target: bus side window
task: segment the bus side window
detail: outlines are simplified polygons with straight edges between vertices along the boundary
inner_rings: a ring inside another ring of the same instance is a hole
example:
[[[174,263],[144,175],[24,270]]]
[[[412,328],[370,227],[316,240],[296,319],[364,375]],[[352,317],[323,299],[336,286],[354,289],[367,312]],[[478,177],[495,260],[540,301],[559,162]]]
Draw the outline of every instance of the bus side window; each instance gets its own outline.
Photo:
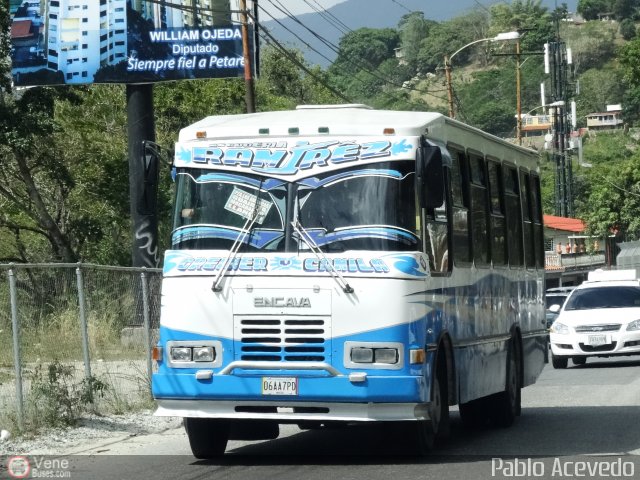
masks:
[[[522,224],[520,198],[518,184],[518,173],[516,168],[505,165],[503,169],[504,201],[507,225],[507,240],[509,264],[514,267],[523,266],[523,247]]]
[[[538,176],[532,173],[530,176],[531,186],[531,202],[532,216],[534,235],[534,249],[535,253],[536,267],[540,269],[544,269],[545,258],[544,257],[544,240],[541,199],[540,186],[540,180]]]
[[[479,266],[487,266],[490,262],[488,213],[487,194],[487,184],[485,167],[485,163],[483,157],[475,154],[470,154],[470,188],[472,239],[473,247],[473,256],[475,264]]]
[[[493,161],[488,161],[488,175],[490,195],[491,251],[492,262],[494,266],[506,265],[507,261],[506,226],[504,211],[503,197],[502,192],[503,188],[501,180],[502,176],[501,164]]]
[[[521,170],[520,173],[520,191],[522,210],[523,236],[524,242],[524,250],[525,264],[527,268],[535,268],[534,236],[532,220],[530,186],[530,181],[529,174]]]
[[[452,208],[452,228],[453,260],[456,265],[468,265],[472,259],[471,253],[470,230],[470,215],[468,163],[468,159],[463,152],[455,150],[451,150],[452,158],[452,165],[450,178],[451,186]]]

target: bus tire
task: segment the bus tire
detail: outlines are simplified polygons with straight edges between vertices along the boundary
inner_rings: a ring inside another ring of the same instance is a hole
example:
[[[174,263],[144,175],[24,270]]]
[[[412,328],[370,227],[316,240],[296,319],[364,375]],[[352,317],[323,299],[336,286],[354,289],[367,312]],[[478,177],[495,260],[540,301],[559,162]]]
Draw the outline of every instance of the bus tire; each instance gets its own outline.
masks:
[[[444,350],[440,349],[436,366],[436,373],[433,379],[431,397],[431,401],[429,404],[429,420],[424,420],[418,421],[416,425],[417,433],[417,447],[419,455],[425,455],[432,450],[435,444],[443,442],[449,435],[450,431],[450,427],[448,387],[448,380],[445,355]]]
[[[564,356],[556,356],[552,354],[552,365],[554,369],[566,369],[568,365],[568,357]]]
[[[193,455],[198,459],[211,459],[223,456],[229,439],[230,428],[230,424],[228,420],[204,418],[184,418],[184,423],[185,429]]]
[[[505,428],[511,426],[520,412],[521,394],[520,358],[515,337],[511,340],[507,356],[507,372],[505,390],[492,396],[490,415],[494,425]]]

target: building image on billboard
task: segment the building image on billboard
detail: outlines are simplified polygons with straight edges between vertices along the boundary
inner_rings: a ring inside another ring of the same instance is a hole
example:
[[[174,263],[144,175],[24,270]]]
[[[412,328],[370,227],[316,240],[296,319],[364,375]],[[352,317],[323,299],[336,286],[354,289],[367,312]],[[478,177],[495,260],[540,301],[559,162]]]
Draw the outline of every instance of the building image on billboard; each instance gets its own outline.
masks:
[[[242,37],[236,0],[76,0],[10,0],[12,76],[15,86],[103,83],[138,83],[185,79],[239,77],[243,75]]]

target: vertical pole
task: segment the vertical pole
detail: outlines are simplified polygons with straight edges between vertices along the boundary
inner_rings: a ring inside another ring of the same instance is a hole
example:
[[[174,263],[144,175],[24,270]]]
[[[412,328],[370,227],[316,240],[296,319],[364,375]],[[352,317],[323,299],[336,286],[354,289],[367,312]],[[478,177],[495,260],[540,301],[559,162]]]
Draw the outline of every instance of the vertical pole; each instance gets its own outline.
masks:
[[[148,294],[148,284],[147,277],[144,271],[140,275],[142,290],[143,309],[144,331],[145,348],[146,352],[147,370],[149,381],[151,381],[152,371],[151,348],[150,321]]]
[[[140,203],[143,198],[145,182],[145,161],[143,149],[143,141],[155,141],[155,130],[153,96],[153,84],[126,85],[127,105],[128,137],[130,213],[132,220],[133,239],[132,250],[132,267],[155,267],[158,263],[158,251],[157,240],[158,224],[155,200],[155,195],[148,195],[147,199],[153,199],[152,204],[144,206],[144,212],[140,208]]]
[[[521,82],[520,59],[521,54],[520,45],[520,38],[518,38],[516,44],[516,87],[517,119],[517,136],[518,144],[522,146],[522,119],[521,96]]]
[[[251,57],[249,49],[248,17],[247,12],[247,4],[246,0],[240,0],[240,10],[242,29],[242,39],[244,63],[245,95],[246,107],[247,113],[255,113],[255,95]]]
[[[78,299],[80,322],[82,341],[84,365],[85,379],[89,380],[91,376],[88,333],[87,322],[85,308],[84,285],[82,272],[80,263],[78,263],[78,267],[76,269],[78,295]]]
[[[17,292],[15,275],[13,269],[9,269],[8,273],[12,322],[13,338],[13,344],[14,364],[16,380],[16,395],[17,417],[18,426],[20,430],[24,430],[24,407],[23,402],[22,379],[20,341],[19,322],[17,304]]]
[[[449,113],[450,118],[455,118],[453,99],[453,92],[451,74],[451,66],[450,61],[448,56],[444,56],[445,70],[445,75],[447,90]]]

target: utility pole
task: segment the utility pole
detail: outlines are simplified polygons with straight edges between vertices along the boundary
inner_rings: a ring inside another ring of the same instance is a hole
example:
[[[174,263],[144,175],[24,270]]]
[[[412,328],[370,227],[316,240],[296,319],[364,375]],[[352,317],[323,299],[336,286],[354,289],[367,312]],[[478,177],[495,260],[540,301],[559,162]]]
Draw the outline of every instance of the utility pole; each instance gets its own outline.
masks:
[[[445,55],[444,59],[445,67],[445,75],[447,88],[447,92],[449,113],[449,118],[455,118],[454,108],[453,101],[453,91],[451,73],[451,66],[449,57]]]
[[[522,145],[522,118],[521,95],[521,73],[520,66],[521,48],[520,37],[517,38],[516,45],[516,96],[517,118],[517,130],[516,134],[517,140],[519,145]]]
[[[242,29],[242,39],[243,47],[244,67],[245,89],[245,100],[247,113],[253,113],[256,111],[255,106],[255,93],[251,57],[249,46],[248,16],[247,13],[247,4],[246,0],[240,0],[240,10]]]
[[[550,61],[551,87],[553,114],[553,160],[556,166],[555,191],[555,215],[566,217],[573,217],[574,213],[572,190],[573,175],[571,158],[567,148],[568,138],[567,105],[568,91],[567,73],[568,69],[566,44],[560,40],[558,32],[555,42],[548,43],[548,54]]]

